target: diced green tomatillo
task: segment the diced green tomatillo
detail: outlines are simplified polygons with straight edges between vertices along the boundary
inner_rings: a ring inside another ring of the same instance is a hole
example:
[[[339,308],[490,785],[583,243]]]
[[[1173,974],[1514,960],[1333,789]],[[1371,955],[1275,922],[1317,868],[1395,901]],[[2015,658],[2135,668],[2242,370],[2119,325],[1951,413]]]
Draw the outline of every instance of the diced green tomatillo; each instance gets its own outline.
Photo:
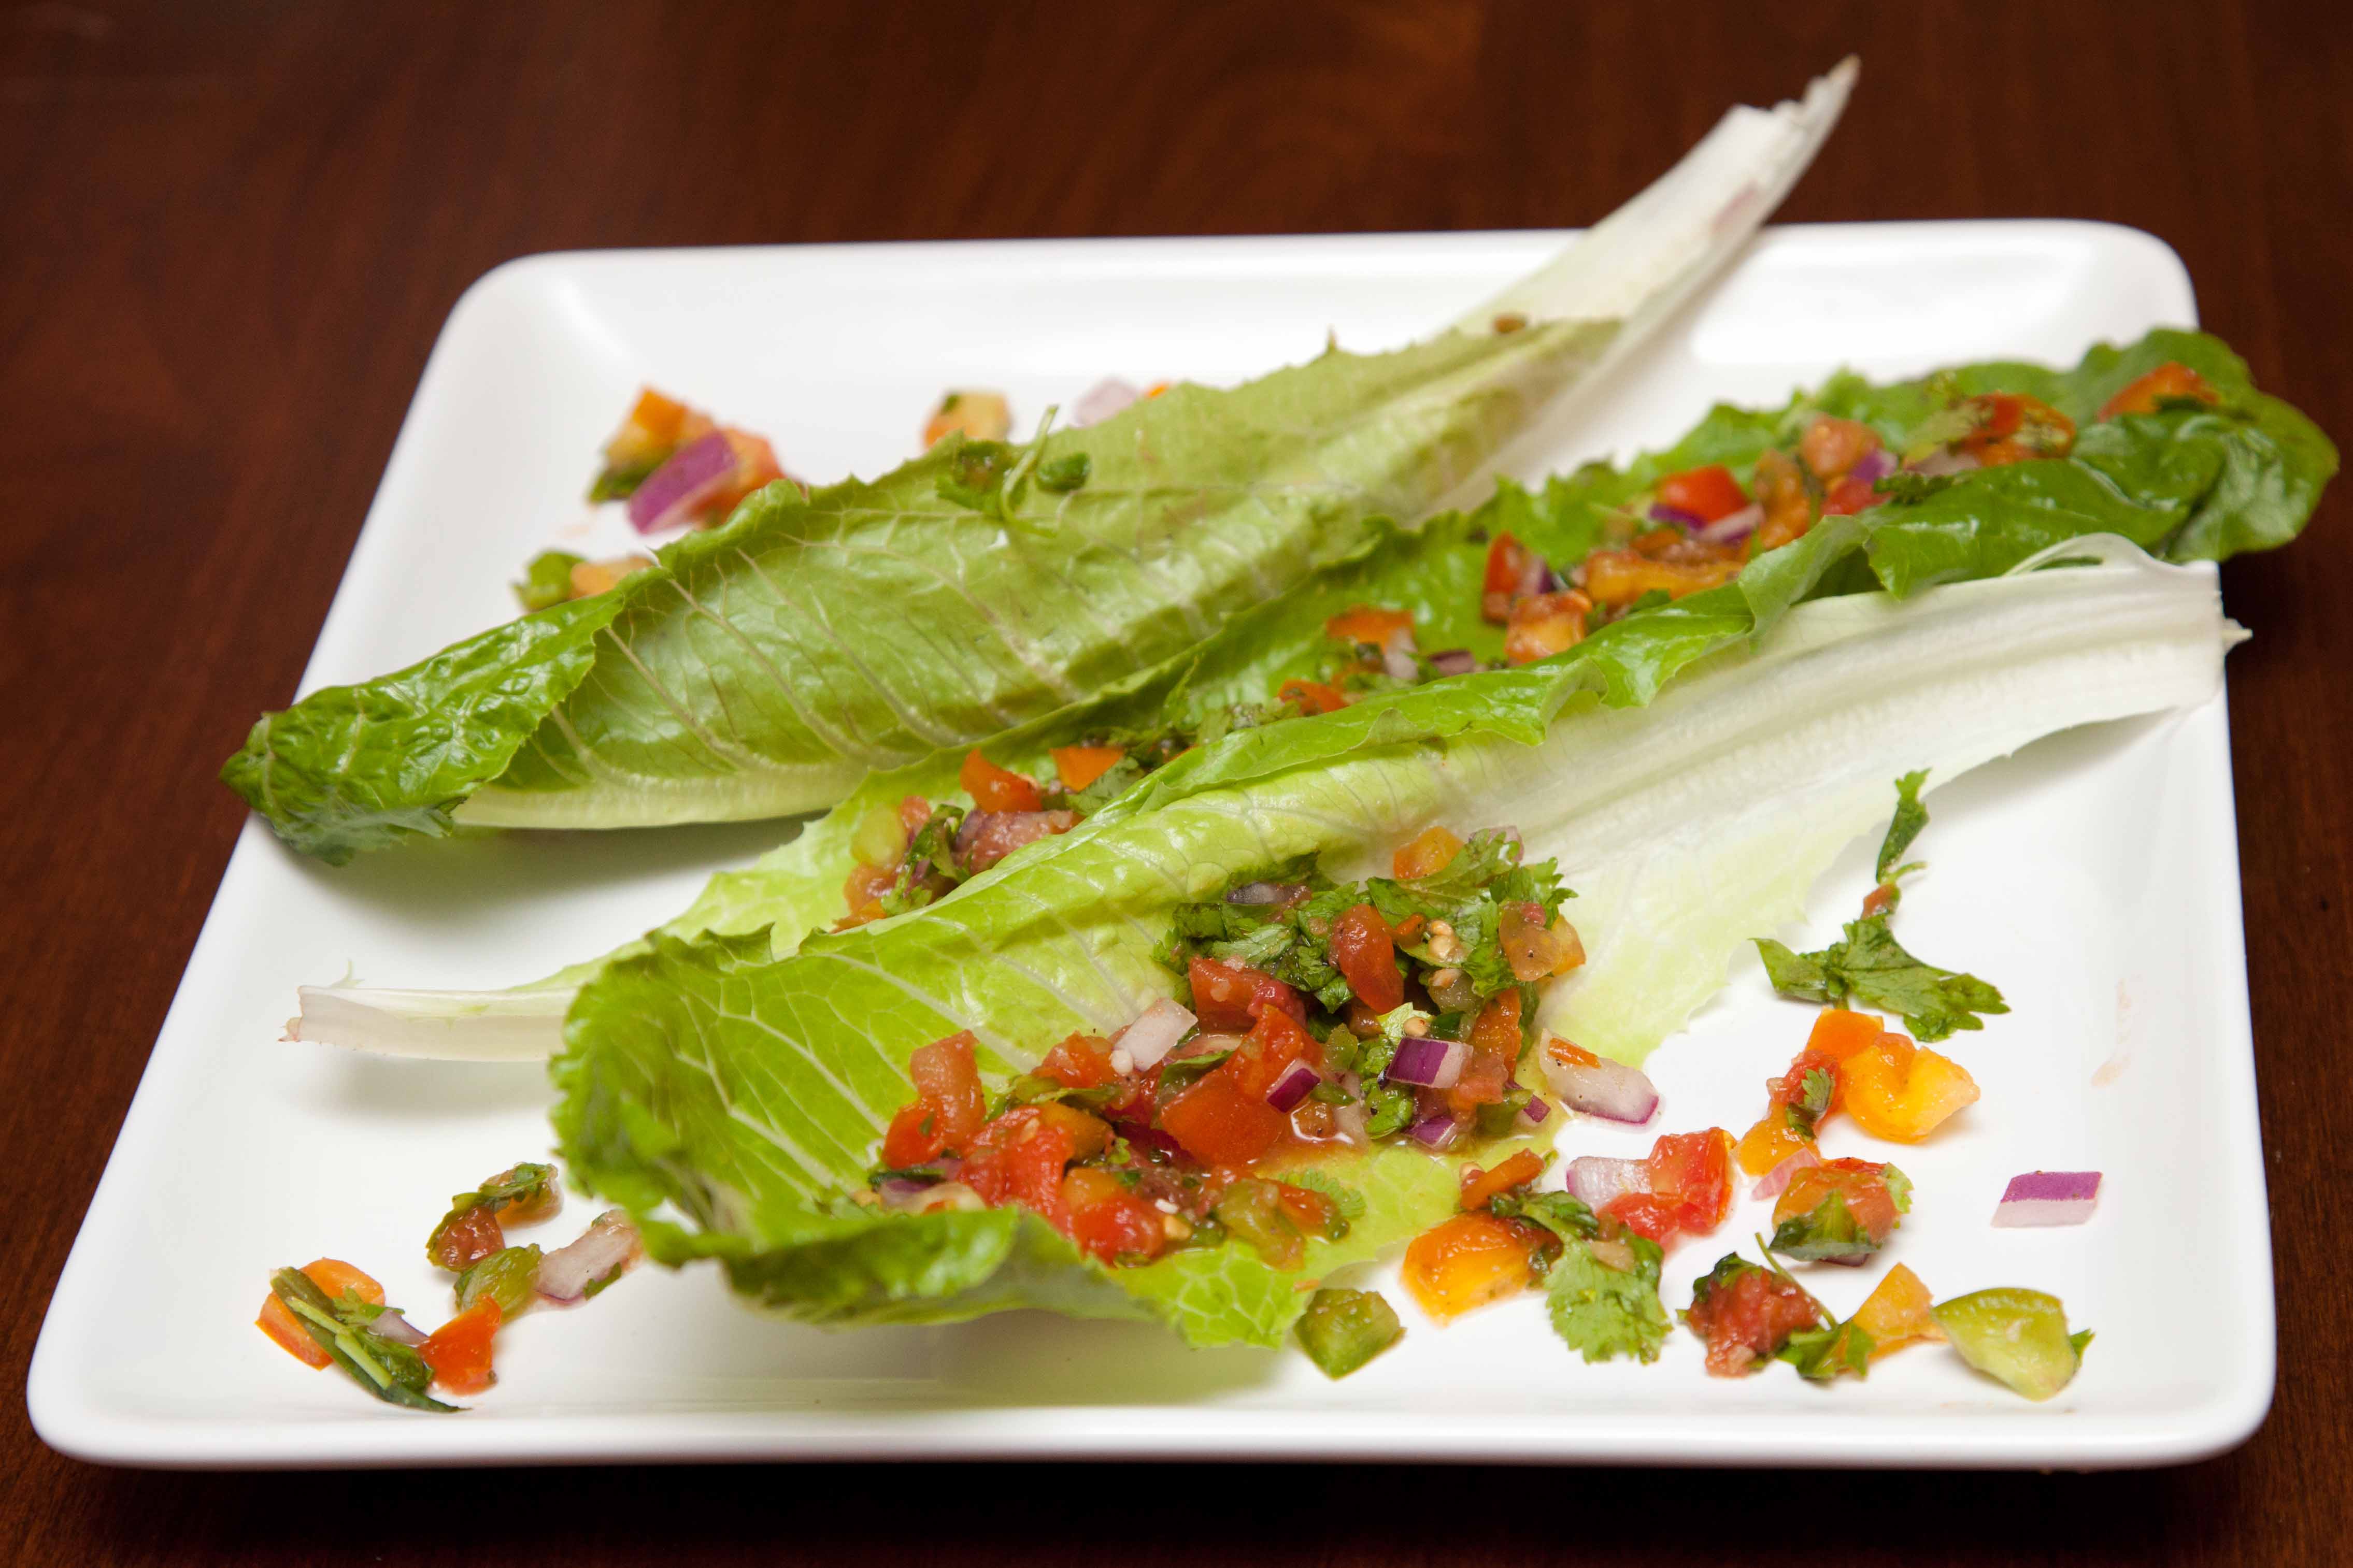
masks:
[[[1232,1234],[1253,1246],[1270,1267],[1285,1270],[1298,1268],[1303,1258],[1303,1237],[1282,1209],[1278,1189],[1272,1183],[1248,1178],[1232,1183],[1218,1199],[1211,1212]]]
[[[1401,1339],[1404,1330],[1394,1310],[1377,1291],[1328,1288],[1317,1290],[1296,1326],[1295,1334],[1309,1358],[1328,1376],[1335,1380],[1351,1374]]]
[[[1935,1306],[1931,1314],[1966,1362],[2031,1400],[2048,1400],[2065,1387],[2080,1367],[2083,1350],[2093,1336],[2088,1331],[2070,1335],[2063,1302],[2047,1293],[2021,1288],[1995,1288],[1974,1292]]]
[[[480,1260],[459,1276],[455,1287],[457,1307],[461,1312],[487,1295],[497,1301],[503,1320],[512,1318],[531,1302],[543,1255],[538,1244],[506,1247]]]

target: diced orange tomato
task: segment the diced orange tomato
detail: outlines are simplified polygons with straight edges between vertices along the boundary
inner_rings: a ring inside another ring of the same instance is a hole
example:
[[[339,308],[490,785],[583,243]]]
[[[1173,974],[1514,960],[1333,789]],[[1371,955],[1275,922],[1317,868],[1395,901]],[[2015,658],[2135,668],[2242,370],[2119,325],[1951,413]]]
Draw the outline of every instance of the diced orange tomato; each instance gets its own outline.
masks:
[[[1485,563],[1481,605],[1482,618],[1498,626],[1506,622],[1514,601],[1525,592],[1524,585],[1533,580],[1535,554],[1508,531],[1499,532],[1491,543]]]
[[[1385,1014],[1404,1004],[1404,979],[1395,957],[1395,943],[1388,927],[1370,903],[1359,903],[1349,908],[1334,921],[1329,940],[1330,957],[1358,999],[1376,1013]]]
[[[1843,1198],[1850,1213],[1874,1242],[1883,1243],[1895,1227],[1900,1215],[1885,1178],[1883,1163],[1841,1157],[1799,1171],[1791,1178],[1773,1208],[1773,1222],[1777,1226],[1786,1220],[1809,1215],[1833,1194]]]
[[[1035,812],[1042,807],[1042,795],[1037,784],[1027,776],[996,765],[976,750],[969,751],[960,770],[959,784],[973,797],[979,810],[987,812]]]
[[[1824,516],[1852,515],[1865,510],[1880,503],[1873,481],[1851,475],[1840,479],[1831,488],[1824,500],[1822,510]]]
[[[849,924],[859,924],[883,918],[885,913],[881,900],[895,887],[898,879],[898,868],[867,866],[862,864],[854,867],[844,885],[843,893]]]
[[[385,1299],[383,1288],[375,1279],[353,1266],[339,1259],[322,1258],[304,1266],[301,1271],[332,1299],[340,1300],[346,1291],[355,1293],[358,1299],[370,1304],[382,1305]]]
[[[1160,1112],[1158,1126],[1196,1160],[1207,1165],[1246,1167],[1263,1156],[1282,1140],[1290,1122],[1262,1097],[1246,1093],[1221,1068],[1206,1075],[1167,1104]]]
[[[1432,875],[1443,869],[1464,847],[1464,841],[1442,826],[1432,826],[1393,853],[1392,874],[1398,880],[1410,880]]]
[[[1169,1240],[1164,1216],[1149,1203],[1105,1170],[1083,1165],[1071,1168],[1063,1180],[1062,1201],[1070,1216],[1071,1235],[1082,1249],[1105,1263],[1148,1260],[1158,1256]]]
[[[1659,481],[1655,494],[1659,503],[1698,518],[1702,523],[1713,522],[1746,508],[1750,500],[1725,466],[1709,465],[1670,475]]]
[[[883,1156],[886,1164],[900,1169],[925,1164],[950,1151],[958,1151],[979,1131],[986,1113],[985,1099],[973,1054],[975,1040],[970,1032],[962,1032],[913,1052],[909,1068],[918,1097],[896,1114],[884,1137]]]
[[[1507,615],[1504,650],[1506,662],[1514,666],[1524,665],[1565,650],[1582,640],[1594,601],[1576,589],[1525,596],[1513,602]]]
[[[1832,416],[1825,416],[1816,419],[1801,436],[1799,455],[1809,469],[1825,484],[1849,473],[1863,457],[1883,445],[1875,430],[1856,421]]]
[[[485,1293],[470,1307],[441,1325],[417,1348],[419,1356],[433,1372],[436,1386],[459,1396],[475,1395],[488,1389],[495,1380],[492,1369],[494,1336],[501,1322],[501,1311],[494,1297]]]
[[[1752,556],[1793,542],[1809,531],[1814,520],[1811,498],[1797,462],[1778,449],[1768,449],[1757,461],[1752,482],[1757,500],[1765,510],[1765,518],[1749,540]]]
[[[1532,1150],[1522,1149],[1486,1172],[1473,1166],[1464,1166],[1460,1174],[1460,1207],[1465,1211],[1486,1209],[1495,1196],[1537,1179],[1545,1169],[1542,1158]]]
[[[1501,905],[1498,922],[1498,939],[1514,979],[1525,984],[1570,973],[1585,962],[1585,953],[1577,935],[1563,917],[1546,924],[1543,905],[1532,901],[1514,900]]]
[[[1457,1214],[1416,1237],[1407,1247],[1402,1276],[1409,1292],[1430,1318],[1440,1322],[1527,1288],[1535,1279],[1543,1242],[1533,1226],[1481,1211]]]
[[[768,440],[740,429],[729,428],[723,432],[736,461],[735,472],[726,482],[716,489],[694,510],[697,518],[705,521],[723,521],[749,495],[785,476]]]
[[[1052,749],[1050,753],[1060,780],[1065,790],[1074,793],[1084,790],[1126,757],[1125,749],[1118,746],[1075,745]]]
[[[1107,1086],[1119,1078],[1111,1062],[1112,1047],[1110,1041],[1101,1037],[1074,1032],[1050,1050],[1036,1070],[1037,1076],[1049,1079],[1070,1089],[1085,1089]]]
[[[1672,599],[1720,585],[1736,575],[1743,563],[1736,553],[1719,560],[1687,562],[1650,559],[1632,550],[1596,551],[1585,563],[1585,591],[1592,602],[1615,608],[1630,605],[1649,592],[1664,592]]]
[[[494,1211],[487,1205],[478,1205],[466,1211],[439,1230],[434,1239],[433,1262],[452,1272],[460,1272],[505,1247],[502,1227]]]
[[[1831,1006],[1819,1013],[1810,1033],[1805,1050],[1841,1062],[1876,1046],[1884,1030],[1879,1016]]]
[[[2210,404],[2220,402],[2220,393],[2198,373],[2177,362],[2168,361],[2127,384],[2101,406],[2096,417],[2104,421],[2122,415],[2155,413],[2162,400],[2192,399]]]
[[[1342,692],[1328,684],[1298,679],[1283,680],[1278,690],[1278,701],[1297,707],[1304,716],[1314,716],[1336,711],[1347,705],[1347,700]]]
[[[928,448],[953,434],[960,434],[971,440],[1003,440],[1010,430],[1010,407],[1004,395],[996,391],[958,389],[947,392],[926,423],[923,434],[923,445]]]
[[[301,1325],[301,1321],[273,1291],[267,1298],[257,1320],[257,1327],[285,1350],[316,1370],[331,1364],[332,1359]],[[321,1258],[303,1267],[301,1271],[329,1298],[340,1300],[347,1289],[370,1304],[382,1305],[386,1298],[378,1281],[343,1260]]]
[[[1293,987],[1254,968],[1196,956],[1188,961],[1187,977],[1193,998],[1192,1009],[1202,1030],[1208,1033],[1244,1033],[1253,1027],[1261,1014],[1270,1008],[1283,1010],[1298,1020],[1305,1017],[1305,1004]]]
[[[1844,1064],[1843,1108],[1861,1128],[1873,1136],[1901,1142],[1918,1142],[1953,1114],[1979,1099],[1979,1090],[1969,1074],[1956,1062],[1898,1034],[1884,1033],[1871,1050],[1856,1054]]]
[[[1499,1055],[1515,1062],[1522,1047],[1522,994],[1517,988],[1508,988],[1490,999],[1472,1022],[1467,1039],[1476,1052]]]
[[[1767,1268],[1749,1268],[1728,1285],[1708,1279],[1685,1315],[1688,1325],[1706,1343],[1705,1368],[1714,1376],[1741,1376],[1757,1369],[1798,1331],[1822,1326],[1820,1310],[1802,1289]]]
[[[1736,1154],[1742,1170],[1752,1177],[1764,1176],[1787,1159],[1813,1145],[1814,1142],[1789,1126],[1785,1116],[1777,1109],[1767,1113],[1744,1134],[1736,1148]]]
[[[1945,1341],[1946,1335],[1931,1315],[1932,1297],[1927,1288],[1906,1265],[1896,1264],[1856,1310],[1852,1321],[1873,1338],[1872,1360],[1915,1342]]]
[[[605,444],[604,451],[609,464],[617,467],[634,466],[659,459],[679,446],[689,412],[688,406],[646,386],[615,435]]]
[[[2064,456],[2073,447],[2075,431],[2072,421],[2052,405],[2026,395],[1991,394],[1970,398],[1966,405],[1977,416],[1976,428],[1954,444],[1960,451],[1977,457],[1982,466],[1991,467],[2031,459]]]
[[[1386,646],[1393,637],[1401,632],[1410,634],[1415,624],[1411,612],[1366,605],[1357,605],[1340,615],[1327,619],[1324,627],[1327,637],[1345,643]]]

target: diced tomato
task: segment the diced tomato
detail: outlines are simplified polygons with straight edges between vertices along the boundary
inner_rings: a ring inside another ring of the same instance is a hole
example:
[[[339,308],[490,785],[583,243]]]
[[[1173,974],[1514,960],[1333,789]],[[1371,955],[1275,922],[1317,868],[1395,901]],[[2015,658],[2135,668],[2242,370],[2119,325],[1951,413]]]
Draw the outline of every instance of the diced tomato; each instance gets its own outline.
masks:
[[[1873,481],[1851,475],[1839,479],[1830,488],[1821,510],[1825,516],[1852,515],[1865,510],[1880,503]]]
[[[2168,361],[2127,384],[2103,405],[2095,417],[2104,421],[2122,415],[2156,413],[2161,400],[2191,399],[2209,404],[2220,402],[2220,393],[2198,373],[2177,362]]]
[[[1441,1323],[1464,1312],[1526,1289],[1535,1279],[1544,1241],[1537,1226],[1501,1218],[1482,1210],[1458,1214],[1417,1237],[1406,1248],[1403,1280],[1424,1311]]]
[[[1394,853],[1392,866],[1393,878],[1401,880],[1411,880],[1436,874],[1449,865],[1464,846],[1464,841],[1442,826],[1432,826]]]
[[[1813,1024],[1804,1050],[1808,1054],[1816,1054],[1839,1063],[1875,1046],[1884,1031],[1882,1019],[1878,1016],[1834,1007],[1822,1009]]]
[[[1679,1205],[1650,1194],[1625,1192],[1603,1206],[1602,1215],[1616,1220],[1629,1229],[1662,1246],[1668,1245],[1678,1230]]]
[[[910,839],[922,827],[931,816],[932,808],[928,800],[922,796],[911,795],[902,799],[897,808],[901,823]]]
[[[1204,1033],[1242,1033],[1250,1029],[1263,1012],[1272,1006],[1303,1021],[1306,1015],[1305,1004],[1293,987],[1259,970],[1197,956],[1189,960],[1187,975],[1193,997],[1193,1011]]]
[[[988,1123],[973,1141],[961,1169],[960,1179],[992,1207],[1017,1201],[1068,1233],[1070,1216],[1062,1198],[1065,1169],[1072,1161],[1099,1153],[1108,1143],[1112,1130],[1101,1120],[1060,1102],[1050,1102],[1013,1108]]]
[[[1976,428],[1954,444],[1960,451],[1977,457],[1983,466],[1991,467],[2031,459],[2063,456],[2072,449],[2075,433],[2073,422],[2052,405],[2026,395],[1993,394],[1969,398],[1965,405],[1977,416]]]
[[[1544,584],[1540,558],[1508,531],[1499,532],[1490,546],[1485,564],[1481,605],[1483,619],[1500,625],[1506,621],[1514,601],[1523,595],[1539,592]]]
[[[997,766],[976,749],[969,752],[961,768],[959,783],[983,812],[1036,812],[1042,808],[1042,794],[1035,781],[1023,774]]]
[[[494,1211],[487,1205],[476,1205],[438,1229],[432,1238],[432,1262],[452,1272],[460,1272],[506,1247],[501,1226]]]
[[[1337,1205],[1323,1193],[1276,1182],[1279,1206],[1294,1227],[1304,1237],[1337,1241],[1345,1231]]]
[[[1713,1231],[1729,1211],[1732,1193],[1730,1157],[1733,1141],[1725,1130],[1712,1128],[1697,1132],[1663,1135],[1657,1139],[1646,1162],[1650,1172],[1651,1194],[1669,1206],[1677,1228],[1694,1235]]]
[[[1111,1064],[1112,1045],[1104,1037],[1074,1032],[1052,1048],[1036,1069],[1038,1076],[1049,1079],[1070,1089],[1089,1089],[1114,1083],[1119,1076]]]
[[[911,1058],[909,1069],[918,1098],[898,1112],[885,1135],[882,1158],[892,1167],[903,1168],[925,1164],[948,1152],[960,1150],[980,1129],[986,1111],[985,1097],[973,1056],[974,1036],[965,1031],[918,1049]]]
[[[501,1321],[501,1311],[494,1296],[485,1293],[473,1305],[441,1325],[417,1348],[418,1355],[433,1372],[436,1386],[459,1396],[477,1394],[488,1389],[495,1380],[492,1368],[494,1337]]]
[[[1917,1047],[1905,1036],[1886,1032],[1871,1050],[1855,1055],[1844,1064],[1843,1108],[1863,1131],[1878,1138],[1905,1142],[1918,1142],[1949,1117],[1979,1099],[1979,1089],[1965,1068],[1936,1051]]]
[[[1725,466],[1707,465],[1670,475],[1659,481],[1655,493],[1658,503],[1698,518],[1702,523],[1713,522],[1746,508],[1750,500]]]
[[[881,900],[895,887],[898,879],[898,868],[861,865],[854,867],[844,886],[843,894],[849,924],[860,924],[883,918],[885,913]]]
[[[1297,707],[1304,716],[1312,716],[1336,711],[1348,705],[1345,694],[1326,684],[1293,678],[1282,682],[1278,691],[1278,700]]]
[[[1895,890],[1893,883],[1883,883],[1874,887],[1865,897],[1861,907],[1861,913],[1865,920],[1883,913],[1894,907]]]
[[[1841,1157],[1799,1171],[1792,1177],[1773,1209],[1773,1224],[1810,1214],[1832,1194],[1842,1197],[1851,1215],[1873,1243],[1883,1244],[1899,1221],[1899,1212],[1885,1176],[1886,1166],[1879,1163]]]
[[[1397,963],[1394,942],[1387,923],[1369,903],[1359,903],[1350,907],[1334,922],[1329,941],[1331,961],[1347,981],[1356,997],[1376,1013],[1385,1014],[1404,1004],[1404,979]]]
[[[1931,1314],[1932,1297],[1927,1288],[1906,1265],[1896,1264],[1855,1311],[1852,1321],[1872,1337],[1871,1360],[1909,1344],[1925,1341],[1941,1342],[1947,1337]]]
[[[698,520],[723,521],[749,495],[785,476],[768,440],[741,429],[728,428],[723,433],[735,460],[735,472],[693,509]]]
[[[1869,426],[1856,421],[1832,416],[1825,416],[1816,419],[1801,436],[1799,457],[1819,479],[1826,483],[1848,474],[1862,458],[1883,445],[1879,435]]]
[[[1630,550],[1596,551],[1585,563],[1585,592],[1594,603],[1614,607],[1628,606],[1650,592],[1662,592],[1675,599],[1724,584],[1737,574],[1743,563],[1737,554],[1729,552],[1718,560],[1686,562],[1651,559]]]
[[[1683,1314],[1688,1326],[1706,1343],[1706,1371],[1716,1376],[1741,1376],[1755,1370],[1785,1345],[1794,1332],[1823,1326],[1820,1310],[1803,1289],[1772,1270],[1747,1265],[1725,1279],[1725,1264],[1719,1264],[1716,1271],[1697,1283],[1692,1307]]]
[[[1787,544],[1807,532],[1814,521],[1811,498],[1797,461],[1778,449],[1769,449],[1757,459],[1752,479],[1757,500],[1765,510],[1765,518],[1750,539],[1751,556]]]
[[[1052,749],[1050,752],[1059,779],[1065,790],[1075,793],[1085,789],[1126,758],[1126,749],[1117,746],[1075,745]]]
[[[1501,1056],[1515,1063],[1522,1047],[1522,994],[1515,988],[1509,988],[1491,998],[1473,1020],[1467,1039],[1476,1052]]]
[[[1262,1092],[1253,1095],[1241,1089],[1221,1068],[1206,1075],[1167,1104],[1160,1112],[1157,1125],[1196,1160],[1209,1166],[1248,1167],[1277,1146],[1289,1128],[1288,1120],[1267,1102]]]
[[[1820,1073],[1828,1082],[1828,1099],[1816,1119],[1816,1123],[1841,1109],[1843,1076],[1841,1059],[1809,1048],[1799,1053],[1784,1074],[1767,1080],[1768,1104],[1777,1110],[1785,1107],[1805,1107],[1809,1100],[1809,1074]]]
[[[1461,1173],[1460,1207],[1466,1211],[1486,1208],[1494,1196],[1532,1182],[1543,1173],[1543,1159],[1532,1150],[1522,1149],[1484,1173],[1474,1166],[1465,1166]]]
[[[301,1321],[273,1291],[265,1298],[255,1325],[285,1351],[316,1370],[331,1364],[332,1357],[309,1333]],[[347,1289],[355,1292],[361,1300],[378,1306],[385,1301],[382,1286],[372,1278],[340,1259],[322,1258],[303,1267],[301,1271],[332,1299],[340,1300]]]
[[[1095,1167],[1073,1166],[1064,1177],[1062,1200],[1070,1217],[1070,1234],[1082,1248],[1106,1264],[1153,1259],[1166,1247],[1168,1237],[1164,1216],[1154,1205],[1109,1173]]]
[[[1515,900],[1503,904],[1498,914],[1498,940],[1514,979],[1526,984],[1572,971],[1585,961],[1582,945],[1562,921],[1547,923],[1543,905],[1530,901]]]
[[[1323,1047],[1291,1013],[1278,1006],[1261,1008],[1250,1030],[1230,1058],[1210,1076],[1229,1076],[1243,1094],[1263,1098],[1294,1061],[1303,1059],[1320,1067]]]
[[[1348,644],[1368,644],[1385,647],[1401,632],[1409,639],[1414,626],[1414,616],[1407,611],[1360,604],[1325,621],[1324,629],[1327,637]]]
[[[1504,648],[1506,663],[1514,666],[1527,664],[1563,651],[1582,640],[1593,601],[1577,589],[1523,596],[1509,606]]]
[[[1778,1108],[1769,1111],[1746,1132],[1736,1146],[1736,1156],[1743,1171],[1753,1177],[1764,1176],[1787,1159],[1814,1145],[1814,1141],[1790,1126],[1787,1118]]]

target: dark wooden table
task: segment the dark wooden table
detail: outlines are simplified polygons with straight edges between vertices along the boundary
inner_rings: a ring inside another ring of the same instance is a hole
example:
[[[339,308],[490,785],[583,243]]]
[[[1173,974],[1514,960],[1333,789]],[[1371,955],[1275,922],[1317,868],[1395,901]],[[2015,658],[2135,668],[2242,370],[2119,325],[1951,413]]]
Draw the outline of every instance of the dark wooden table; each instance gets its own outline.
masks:
[[[946,237],[1498,227],[1589,222],[1640,188],[1736,100],[1770,101],[1852,48],[1868,67],[1848,121],[1784,212],[1799,221],[2064,215],[2157,233],[2188,261],[2208,324],[2340,438],[2353,434],[2353,32],[2317,6],[2126,4],[1602,5],[1475,4],[940,5],[125,4],[54,0],[0,11],[0,847],[5,1021],[0,1027],[0,1367],[18,1389],[42,1313],[230,849],[241,811],[210,775],[257,710],[290,694],[443,315],[473,277],[519,253],[573,247]],[[2274,1194],[2282,1382],[2271,1420],[2243,1450],[2184,1470],[2089,1477],[944,1467],[216,1478],[111,1471],[43,1448],[15,1400],[0,1410],[0,1553],[43,1564],[744,1561],[1503,1563],[1556,1558],[1706,1563],[2325,1563],[2353,1553],[2353,1305],[2340,1253],[2348,1182],[2347,809],[2353,796],[2353,551],[2341,492],[2295,551],[2225,569],[2229,609],[2260,634],[2230,661],[2253,1009]]]

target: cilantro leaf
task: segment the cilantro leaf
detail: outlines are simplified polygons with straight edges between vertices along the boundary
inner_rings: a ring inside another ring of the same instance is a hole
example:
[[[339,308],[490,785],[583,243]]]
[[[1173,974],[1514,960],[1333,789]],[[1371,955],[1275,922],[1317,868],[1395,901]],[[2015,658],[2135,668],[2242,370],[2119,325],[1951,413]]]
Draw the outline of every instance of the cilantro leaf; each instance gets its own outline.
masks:
[[[1796,1367],[1800,1376],[1811,1381],[1827,1382],[1847,1373],[1867,1379],[1869,1361],[1875,1342],[1872,1335],[1852,1320],[1832,1328],[1800,1331],[1792,1334],[1776,1356]]]
[[[1588,1240],[1598,1234],[1599,1222],[1588,1205],[1567,1192],[1547,1192],[1521,1194],[1506,1193],[1494,1195],[1489,1202],[1489,1211],[1503,1218],[1526,1218],[1544,1225],[1565,1241]]]
[[[1547,1310],[1553,1326],[1564,1342],[1591,1363],[1627,1354],[1645,1363],[1655,1361],[1672,1325],[1659,1294],[1662,1251],[1655,1243],[1630,1234],[1621,1238],[1632,1254],[1633,1268],[1621,1270],[1596,1257],[1591,1242],[1572,1238],[1546,1274]]]
[[[1888,882],[1903,854],[1928,821],[1928,815],[1918,795],[1928,773],[1924,770],[1907,773],[1895,781],[1899,802],[1876,858],[1876,878],[1883,885]]]

